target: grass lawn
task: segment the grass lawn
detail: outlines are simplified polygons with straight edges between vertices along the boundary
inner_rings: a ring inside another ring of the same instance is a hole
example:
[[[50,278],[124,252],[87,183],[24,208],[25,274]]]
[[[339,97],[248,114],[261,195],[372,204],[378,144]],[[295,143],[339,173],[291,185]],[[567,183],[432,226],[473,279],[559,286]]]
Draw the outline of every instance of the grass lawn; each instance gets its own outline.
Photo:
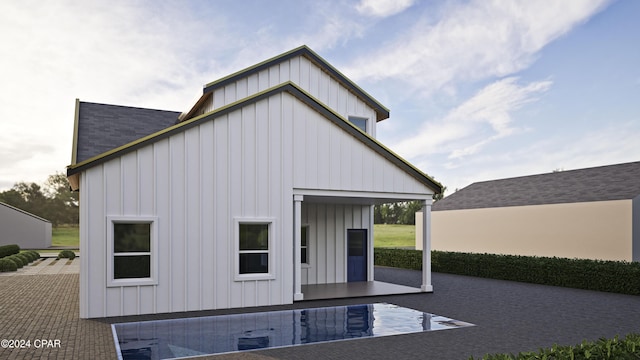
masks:
[[[381,224],[374,224],[374,247],[381,247],[404,248],[415,248],[415,225]]]
[[[79,228],[76,226],[60,226],[62,227],[52,228],[52,246],[68,246],[79,247]]]

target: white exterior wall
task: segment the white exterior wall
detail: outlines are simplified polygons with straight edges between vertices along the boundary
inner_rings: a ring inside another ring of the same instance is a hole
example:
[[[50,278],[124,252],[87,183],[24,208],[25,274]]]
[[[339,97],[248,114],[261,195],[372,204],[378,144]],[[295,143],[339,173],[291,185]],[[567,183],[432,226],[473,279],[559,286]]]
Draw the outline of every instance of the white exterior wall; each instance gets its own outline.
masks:
[[[99,317],[268,305],[292,303],[293,286],[293,189],[330,189],[352,191],[369,191],[424,194],[430,189],[289,94],[279,93],[268,98],[88,169],[80,175],[82,269],[81,282],[81,317]],[[156,216],[158,232],[158,285],[107,287],[106,260],[106,216]],[[275,278],[268,280],[235,281],[234,219],[244,217],[275,218],[271,266]],[[326,241],[326,248],[317,248],[316,260],[326,259],[326,270],[307,272],[307,281],[318,283],[344,280],[346,276],[335,257],[329,260],[335,250],[337,257],[342,250]],[[371,207],[360,208],[362,224]],[[317,226],[317,235],[327,230]],[[343,220],[336,219],[336,230]],[[344,219],[349,218],[344,207]]]
[[[303,202],[302,211],[302,224],[308,226],[308,265],[302,264],[301,284],[305,285],[339,283],[347,282],[347,250],[346,235],[347,229],[368,229],[368,246],[372,246],[371,239],[372,235],[370,210],[370,206],[335,204],[316,204]]]
[[[212,95],[194,114],[199,114],[208,112],[288,81],[292,81],[310,94],[345,118],[349,116],[357,116],[369,119],[367,130],[374,138],[376,134],[376,113],[373,109],[319,67],[303,56],[298,56],[275,64],[269,68],[214,90]]]
[[[50,222],[46,220],[33,215],[13,207],[6,204],[0,203],[0,246],[3,245],[17,244],[21,249],[44,249],[51,246],[52,226]]]

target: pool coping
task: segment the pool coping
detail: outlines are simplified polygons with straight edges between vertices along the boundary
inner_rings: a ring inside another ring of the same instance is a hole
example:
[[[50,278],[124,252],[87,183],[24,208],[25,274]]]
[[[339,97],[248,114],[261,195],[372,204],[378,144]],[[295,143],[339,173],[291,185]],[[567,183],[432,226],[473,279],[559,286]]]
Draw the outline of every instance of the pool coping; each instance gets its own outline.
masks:
[[[238,353],[244,353],[258,351],[318,344],[324,344],[337,342],[359,340],[411,334],[415,333],[430,332],[445,330],[452,330],[475,326],[477,325],[464,321],[455,319],[445,316],[410,308],[404,306],[386,302],[377,302],[373,303],[366,303],[331,306],[321,306],[309,308],[301,308],[263,311],[244,313],[235,313],[216,315],[186,317],[146,320],[127,322],[112,323],[111,327],[113,339],[116,349],[118,360],[124,360],[118,336],[117,325],[123,325],[125,326],[134,324],[147,323],[170,322],[186,320],[229,317],[262,316],[273,313],[296,313],[304,311],[309,311],[327,309],[334,309],[356,307],[380,305],[387,305],[403,310],[410,310],[411,313],[421,313],[422,316],[429,315],[429,321],[431,326],[436,322],[442,327],[419,330],[411,330],[397,333],[373,335],[328,340],[324,340],[301,343],[286,344],[245,350],[235,350],[186,356],[173,357],[169,358],[162,358],[162,360],[179,360]],[[440,324],[439,321],[453,321],[465,324],[452,326]],[[372,309],[370,321],[374,321],[373,314],[374,309]],[[200,350],[185,348],[197,352],[201,352]]]

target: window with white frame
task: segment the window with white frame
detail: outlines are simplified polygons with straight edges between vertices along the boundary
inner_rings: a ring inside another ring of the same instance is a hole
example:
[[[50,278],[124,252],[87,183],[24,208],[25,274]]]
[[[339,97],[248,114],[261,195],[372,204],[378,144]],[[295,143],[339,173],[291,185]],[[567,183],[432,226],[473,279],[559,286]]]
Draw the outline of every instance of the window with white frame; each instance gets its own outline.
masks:
[[[236,280],[244,280],[273,278],[273,274],[271,270],[273,246],[274,230],[273,219],[236,219]]]
[[[126,286],[149,285],[157,284],[156,278],[157,268],[157,242],[156,217],[108,217],[107,222],[108,251],[107,268],[108,286]]]
[[[363,117],[349,116],[348,119],[349,121],[364,132],[367,132],[367,123],[368,119]]]
[[[309,246],[308,233],[309,227],[308,225],[306,226],[302,226],[301,229],[301,264],[308,265],[309,263]]]

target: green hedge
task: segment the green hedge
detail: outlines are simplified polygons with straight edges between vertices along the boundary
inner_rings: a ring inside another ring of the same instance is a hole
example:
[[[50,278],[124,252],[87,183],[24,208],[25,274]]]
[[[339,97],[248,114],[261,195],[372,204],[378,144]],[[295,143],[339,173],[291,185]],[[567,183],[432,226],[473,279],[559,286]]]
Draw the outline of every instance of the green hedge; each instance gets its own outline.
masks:
[[[31,262],[35,260],[36,260],[36,258],[33,253],[32,253],[29,251],[24,251],[20,253],[20,254],[27,257],[28,261]]]
[[[74,259],[76,256],[74,251],[70,250],[61,250],[57,257],[59,259],[63,258]]]
[[[14,254],[15,255],[8,256],[2,259],[8,259],[14,262],[17,266],[17,268],[22,268],[25,264],[24,260],[20,257]]]
[[[32,261],[34,261],[40,259],[41,256],[40,255],[37,251],[33,250],[29,250],[24,253],[30,254],[32,257]]]
[[[31,258],[23,253],[19,253],[19,254],[12,255],[18,257],[23,260],[24,265],[26,265],[30,263],[31,262]]]
[[[18,245],[12,244],[13,245],[8,245],[0,246],[0,258],[3,258],[12,255],[17,254],[20,252],[20,248]]]
[[[640,262],[624,262],[558,258],[466,253],[432,251],[432,271],[455,274],[549,285],[636,295],[640,295]],[[376,248],[374,252],[376,265],[396,267],[417,270],[421,270],[421,262],[422,252],[417,250],[390,249]]]
[[[573,360],[592,359],[596,360],[607,359],[640,359],[640,335],[636,334],[629,334],[622,340],[617,336],[613,339],[603,339],[593,342],[584,341],[576,346],[562,346],[554,345],[550,348],[546,349],[541,349],[537,352],[527,352],[516,354],[493,354],[485,355],[481,360],[531,360],[536,359]],[[471,356],[470,360],[475,359]]]
[[[387,248],[374,248],[374,265],[402,268],[413,270],[422,270],[422,251],[418,250],[410,250]]]
[[[6,258],[0,258],[0,272],[17,271],[17,266],[15,262],[10,259]]]

